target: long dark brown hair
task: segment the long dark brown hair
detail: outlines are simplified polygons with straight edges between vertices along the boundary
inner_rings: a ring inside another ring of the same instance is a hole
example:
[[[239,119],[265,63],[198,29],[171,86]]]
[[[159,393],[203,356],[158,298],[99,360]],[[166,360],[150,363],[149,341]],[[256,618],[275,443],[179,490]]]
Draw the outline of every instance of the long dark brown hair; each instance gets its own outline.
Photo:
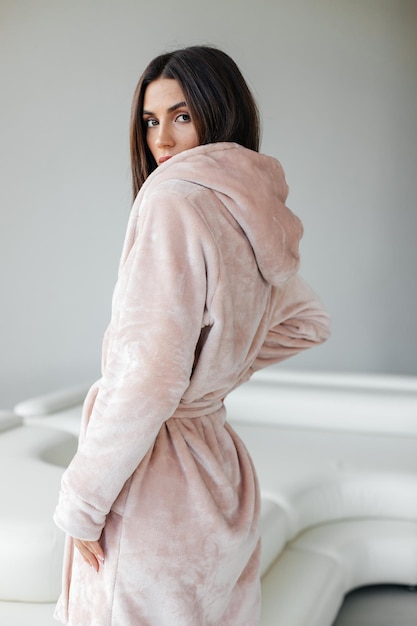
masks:
[[[135,197],[146,179],[157,165],[147,145],[146,130],[142,115],[145,90],[150,83],[159,78],[167,78],[176,79],[181,87],[199,137],[200,145],[217,142],[235,142],[255,151],[259,151],[260,133],[259,113],[253,95],[235,62],[224,51],[208,46],[192,46],[160,55],[150,62],[141,77],[135,91],[132,105],[130,139],[133,196]]]

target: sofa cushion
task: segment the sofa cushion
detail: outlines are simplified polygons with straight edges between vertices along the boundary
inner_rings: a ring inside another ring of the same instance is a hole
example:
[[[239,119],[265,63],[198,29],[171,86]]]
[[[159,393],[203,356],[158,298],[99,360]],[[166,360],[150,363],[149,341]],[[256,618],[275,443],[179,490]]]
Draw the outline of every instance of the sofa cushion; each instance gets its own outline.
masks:
[[[8,602],[0,601],[0,624],[3,626],[58,626],[58,622],[52,617],[55,609],[55,603]]]
[[[318,526],[303,533],[289,545],[288,549],[327,556],[338,563],[343,573],[343,585],[345,593],[356,587],[383,583],[417,585],[417,522],[406,522],[395,520],[374,520],[351,520]]]
[[[262,497],[261,518],[261,536],[262,540],[261,563],[261,576],[266,572],[279,555],[285,546],[288,537],[287,518],[285,511],[279,505],[265,497]]]
[[[353,520],[330,524],[326,524],[310,529],[288,545],[262,579],[262,626],[331,626],[347,592],[356,587],[370,584],[387,583],[415,585],[417,581],[417,523],[377,520]]]
[[[68,463],[75,451],[77,440],[70,434],[51,429],[22,426],[0,433],[0,475],[2,479],[0,507],[0,599],[5,600],[19,600],[39,602],[51,602],[56,600],[60,588],[64,535],[53,523],[52,516],[56,505],[63,468]]]
[[[262,611],[261,626],[330,626],[333,622],[342,603],[344,590],[342,572],[337,562],[332,558],[325,555],[286,549],[262,579]]]
[[[417,438],[400,436],[285,428],[277,426],[242,423],[233,420],[232,425],[244,441],[253,459],[259,476],[263,496],[276,503],[286,512],[289,540],[305,529],[321,523],[352,518],[367,518],[378,517],[403,520],[417,520]]]

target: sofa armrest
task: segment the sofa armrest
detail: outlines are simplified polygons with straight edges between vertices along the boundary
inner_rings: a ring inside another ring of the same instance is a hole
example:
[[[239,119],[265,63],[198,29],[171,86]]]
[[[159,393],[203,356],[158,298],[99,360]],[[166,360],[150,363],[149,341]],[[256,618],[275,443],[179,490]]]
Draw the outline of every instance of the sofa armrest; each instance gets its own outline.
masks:
[[[0,433],[7,430],[14,428],[21,425],[23,421],[21,417],[15,414],[14,412],[5,410],[0,410]]]
[[[86,383],[76,386],[70,387],[32,398],[18,403],[14,408],[15,414],[24,418],[26,417],[45,416],[82,404],[91,385]]]

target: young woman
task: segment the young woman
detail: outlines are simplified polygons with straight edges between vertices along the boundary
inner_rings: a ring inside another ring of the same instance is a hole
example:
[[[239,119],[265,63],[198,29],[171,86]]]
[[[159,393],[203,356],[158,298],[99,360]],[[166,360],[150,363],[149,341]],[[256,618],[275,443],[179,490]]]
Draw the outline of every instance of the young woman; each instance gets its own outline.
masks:
[[[67,534],[63,590],[55,617],[73,626],[257,626],[260,612],[259,543],[260,496],[256,475],[248,452],[226,420],[224,397],[259,368],[279,362],[328,338],[328,317],[314,294],[298,275],[298,245],[303,225],[285,205],[287,187],[281,165],[273,158],[259,154],[259,121],[255,102],[236,64],[225,53],[210,47],[195,46],[159,56],[147,67],[137,87],[132,108],[131,143],[134,201],[127,232],[113,302],[112,319],[104,340],[102,378],[92,387],[85,401],[79,449],[64,475],[55,521]]]

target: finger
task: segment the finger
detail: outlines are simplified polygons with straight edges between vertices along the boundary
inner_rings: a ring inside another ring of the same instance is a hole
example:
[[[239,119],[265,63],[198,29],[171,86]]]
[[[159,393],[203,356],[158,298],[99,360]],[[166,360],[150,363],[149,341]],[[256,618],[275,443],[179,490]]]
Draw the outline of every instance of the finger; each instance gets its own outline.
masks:
[[[74,543],[76,547],[79,551],[85,562],[88,564],[97,572],[99,571],[99,566],[104,563],[104,554],[98,542],[93,542],[83,541],[78,539],[74,539]]]
[[[85,562],[96,569],[97,565],[96,560],[94,556],[90,551],[84,544],[83,542],[75,538],[74,543],[75,547],[77,548],[82,557]]]
[[[104,552],[99,542],[97,541],[93,541],[95,542],[85,542],[88,543],[88,547],[91,552],[94,556],[96,560],[97,566],[98,567],[104,564]]]
[[[101,564],[104,563],[104,559],[105,557],[104,552],[99,542],[97,541],[93,541],[95,542],[89,542],[90,548],[93,553],[97,559]]]

